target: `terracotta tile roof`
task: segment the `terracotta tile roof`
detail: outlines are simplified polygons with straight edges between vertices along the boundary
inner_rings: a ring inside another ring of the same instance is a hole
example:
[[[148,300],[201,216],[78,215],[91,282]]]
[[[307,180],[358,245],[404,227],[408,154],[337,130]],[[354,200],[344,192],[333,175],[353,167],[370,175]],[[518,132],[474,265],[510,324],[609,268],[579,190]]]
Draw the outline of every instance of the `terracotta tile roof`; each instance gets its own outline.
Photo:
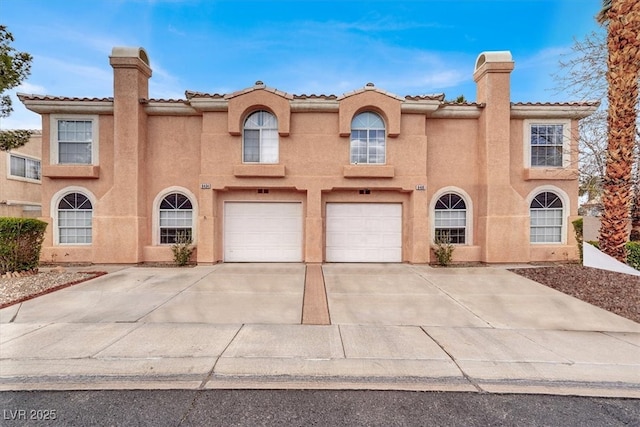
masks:
[[[17,95],[20,100],[34,100],[57,101],[72,101],[93,102],[113,102],[113,97],[98,98],[96,97],[91,98],[87,97],[68,97],[60,96],[42,95],[30,94],[18,93]]]
[[[223,99],[225,96],[225,94],[220,94],[214,93],[216,94],[203,93],[205,92],[191,91],[187,90],[186,92],[185,90],[185,96],[187,100],[195,98],[210,98]]]
[[[479,107],[483,107],[487,104],[468,101],[463,102],[447,101],[443,101],[442,104],[444,106],[470,106]]]
[[[444,101],[445,94],[428,94],[426,95],[406,95],[404,99],[412,101],[431,100]]]
[[[175,103],[188,104],[188,100],[184,99],[161,99],[151,98],[149,99],[141,99],[140,102],[143,103],[157,102],[166,103]]]
[[[514,106],[539,106],[544,107],[551,106],[574,107],[595,107],[600,105],[600,101],[581,101],[579,102],[512,102],[511,105]]]
[[[332,100],[336,100],[338,97],[335,95],[331,94],[327,95],[323,94],[316,95],[318,94],[312,94],[308,95],[306,94],[303,94],[299,95],[293,95],[293,99],[311,99]]]

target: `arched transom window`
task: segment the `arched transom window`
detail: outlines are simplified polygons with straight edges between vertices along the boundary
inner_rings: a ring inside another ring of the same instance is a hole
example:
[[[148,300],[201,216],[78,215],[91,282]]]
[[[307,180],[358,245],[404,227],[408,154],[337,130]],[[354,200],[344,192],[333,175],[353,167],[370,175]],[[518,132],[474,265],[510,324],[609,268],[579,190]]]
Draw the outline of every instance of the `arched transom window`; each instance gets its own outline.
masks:
[[[74,192],[66,195],[62,198],[58,204],[58,224],[58,240],[60,244],[92,244],[92,205],[89,199],[83,194]]]
[[[561,198],[556,194],[552,192],[543,192],[536,195],[532,201],[530,207],[530,239],[531,243],[562,243],[563,214],[563,204]]]
[[[350,163],[355,164],[383,164],[386,162],[385,125],[382,119],[378,114],[371,112],[364,112],[355,116],[351,123],[351,130]]]
[[[276,117],[272,114],[266,111],[261,110],[250,114],[245,121],[243,132],[243,162],[248,163],[278,163],[279,159],[278,125]]]
[[[435,241],[441,241],[456,244],[466,244],[467,217],[467,208],[464,199],[460,196],[454,193],[447,193],[440,197],[436,203],[435,208]]]
[[[180,193],[172,193],[164,197],[160,205],[159,219],[160,239],[160,244],[173,244],[179,241],[186,242],[191,242],[193,238],[193,209],[192,202],[184,195]]]

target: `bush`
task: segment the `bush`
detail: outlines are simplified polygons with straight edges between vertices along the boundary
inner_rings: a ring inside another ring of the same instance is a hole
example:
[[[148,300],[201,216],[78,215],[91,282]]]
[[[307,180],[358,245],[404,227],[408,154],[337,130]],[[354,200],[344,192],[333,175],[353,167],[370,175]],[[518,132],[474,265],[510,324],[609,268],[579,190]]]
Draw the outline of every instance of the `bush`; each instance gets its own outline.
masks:
[[[595,248],[599,249],[599,241],[592,240],[587,242],[588,243],[595,247]]]
[[[580,218],[573,221],[572,224],[574,228],[575,235],[578,245],[580,263],[583,264],[583,220],[584,219]]]
[[[449,233],[441,233],[436,236],[435,242],[435,246],[433,248],[439,265],[444,266],[448,266],[452,262],[452,258],[454,247],[451,243],[451,239]]]
[[[626,244],[627,254],[627,264],[636,269],[636,270],[640,270],[640,242],[629,242]]]
[[[189,263],[191,257],[194,251],[194,247],[191,246],[191,238],[185,233],[178,233],[175,244],[173,244],[171,248],[174,256],[174,262],[179,266],[183,266]]]
[[[33,218],[18,218],[0,217],[0,275],[8,272],[32,270],[38,267],[39,263],[40,253],[47,223]]]

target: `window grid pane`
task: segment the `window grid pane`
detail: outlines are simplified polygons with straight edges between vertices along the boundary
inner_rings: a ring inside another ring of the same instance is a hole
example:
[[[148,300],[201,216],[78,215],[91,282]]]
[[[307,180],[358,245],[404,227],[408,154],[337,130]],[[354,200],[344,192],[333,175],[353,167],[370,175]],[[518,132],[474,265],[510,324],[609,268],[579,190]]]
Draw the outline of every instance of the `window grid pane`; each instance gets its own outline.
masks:
[[[435,231],[436,242],[439,239],[446,239],[448,236],[449,243],[456,244],[465,244],[465,228],[438,228]]]
[[[386,163],[386,134],[383,120],[377,114],[369,112],[364,112],[356,116],[352,121],[351,137],[350,156],[350,163],[355,164],[382,164]]]
[[[563,143],[564,133],[563,135],[564,126],[559,123],[554,125],[531,125],[531,166],[552,167],[561,167],[563,164]]]
[[[26,162],[24,158],[17,157],[15,156],[11,156],[10,161],[10,169],[11,175],[15,176],[26,177]]]
[[[173,244],[177,243],[178,237],[183,236],[192,241],[193,229],[193,211],[191,202],[185,195],[178,193],[173,193],[164,197],[160,205],[159,220],[160,244]]]
[[[86,244],[92,242],[92,211],[82,210],[60,210],[58,220],[59,240],[61,244]]]
[[[41,162],[38,160],[26,158],[18,156],[12,154],[10,157],[10,175],[13,176],[22,177],[35,180],[41,180]]]
[[[58,120],[58,162],[70,164],[91,164],[92,160],[93,124],[91,120]]]
[[[258,111],[251,114],[245,121],[243,132],[243,162],[248,163],[278,163],[279,159],[279,141],[276,116],[266,111]]]
[[[558,195],[552,192],[544,192],[537,195],[532,201],[530,207],[530,243],[562,243],[563,214],[563,205],[561,200]]]
[[[450,243],[457,244],[466,244],[466,218],[467,214],[465,201],[458,194],[450,193],[440,197],[436,203],[435,208],[434,222],[435,228],[435,240],[442,239],[448,237]]]

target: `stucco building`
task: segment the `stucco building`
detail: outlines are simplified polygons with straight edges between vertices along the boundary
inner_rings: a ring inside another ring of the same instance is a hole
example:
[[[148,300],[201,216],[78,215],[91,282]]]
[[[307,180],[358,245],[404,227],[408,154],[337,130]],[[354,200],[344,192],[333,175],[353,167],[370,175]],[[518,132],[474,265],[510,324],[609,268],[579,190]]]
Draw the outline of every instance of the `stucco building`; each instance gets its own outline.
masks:
[[[479,55],[472,75],[478,87],[476,102],[446,103],[443,95],[399,97],[371,84],[343,95],[293,95],[257,82],[254,86],[229,94],[211,94],[187,91],[185,100],[150,99],[148,84],[152,71],[148,55],[142,48],[114,48],[109,60],[115,74],[113,98],[91,99],[20,94],[20,98],[27,108],[42,115],[43,219],[49,223],[42,258],[76,262],[125,263],[172,261],[171,244],[181,235],[189,236],[197,247],[198,263],[255,261],[316,262],[433,262],[431,247],[436,235],[448,236],[455,244],[454,260],[500,263],[575,259],[577,255],[571,224],[578,210],[577,138],[578,121],[595,110],[596,103],[531,104],[510,102],[510,75],[515,66],[509,52],[486,52]]]
[[[24,146],[7,151],[0,150],[0,217],[39,217],[41,213],[41,164],[42,136],[40,130],[32,132],[28,142]]]

